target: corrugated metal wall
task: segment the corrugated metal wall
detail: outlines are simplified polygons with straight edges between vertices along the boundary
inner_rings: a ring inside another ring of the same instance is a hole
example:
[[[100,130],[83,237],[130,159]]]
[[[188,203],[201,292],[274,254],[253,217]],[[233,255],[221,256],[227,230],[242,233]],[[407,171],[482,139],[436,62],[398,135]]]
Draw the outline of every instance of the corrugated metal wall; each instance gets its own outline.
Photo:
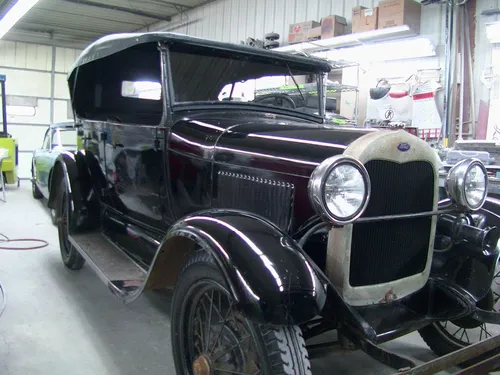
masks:
[[[263,39],[265,33],[273,31],[279,33],[281,37],[280,43],[287,37],[290,24],[309,20],[320,21],[322,17],[330,15],[342,15],[350,22],[353,7],[361,5],[368,7],[378,6],[379,0],[218,0],[186,12],[182,17],[177,16],[169,23],[161,22],[147,29],[152,31],[167,30],[210,39],[228,42],[238,43],[248,37]],[[422,33],[429,37],[434,41],[442,41],[443,16],[440,6],[435,5],[423,7],[422,22]],[[180,22],[182,26],[174,26]]]
[[[0,74],[7,75],[6,88],[7,100],[19,103],[25,106],[34,106],[34,115],[13,115],[8,113],[8,131],[13,137],[18,139],[19,147],[19,178],[31,178],[31,158],[33,150],[41,146],[44,134],[51,121],[56,122],[66,120],[72,115],[69,109],[69,92],[67,86],[66,78],[69,68],[81,51],[75,49],[19,42],[0,41]]]
[[[487,139],[493,139],[495,126],[500,122],[497,115],[500,105],[500,84],[497,82],[490,90],[481,80],[482,73],[490,66],[495,65],[500,72],[499,50],[499,45],[491,44],[487,38],[486,33],[486,25],[487,23],[500,21],[500,16],[496,15],[492,16],[485,16],[481,15],[481,11],[500,8],[500,0],[477,0],[476,17],[475,59],[474,64],[474,84],[476,97],[475,101],[480,124],[483,121],[480,113],[481,107],[488,112],[489,116],[487,127]]]

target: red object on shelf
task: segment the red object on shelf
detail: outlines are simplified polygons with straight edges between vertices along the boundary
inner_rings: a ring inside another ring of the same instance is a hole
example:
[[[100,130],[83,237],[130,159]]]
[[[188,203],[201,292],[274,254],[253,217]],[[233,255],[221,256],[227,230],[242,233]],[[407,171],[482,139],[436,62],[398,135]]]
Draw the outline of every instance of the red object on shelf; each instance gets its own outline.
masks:
[[[394,92],[389,92],[389,96],[392,98],[402,98],[408,96],[408,91],[392,91]]]
[[[419,137],[423,139],[436,139],[440,137],[441,129],[439,128],[432,128],[430,129],[420,129],[419,132]]]

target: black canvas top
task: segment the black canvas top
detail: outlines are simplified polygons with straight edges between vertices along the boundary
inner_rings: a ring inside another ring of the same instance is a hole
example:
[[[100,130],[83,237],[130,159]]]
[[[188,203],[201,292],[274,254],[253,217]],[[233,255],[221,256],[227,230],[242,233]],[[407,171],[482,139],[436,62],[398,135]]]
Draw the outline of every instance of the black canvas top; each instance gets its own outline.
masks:
[[[166,32],[149,32],[145,33],[121,33],[108,35],[97,40],[88,46],[80,55],[74,63],[69,72],[69,76],[79,66],[97,60],[140,44],[163,41],[167,42],[169,41],[207,47],[220,50],[263,57],[268,57],[272,59],[307,65],[313,69],[325,72],[329,72],[331,68],[327,61],[323,59],[300,56],[269,50],[251,47],[245,45],[219,42],[201,38],[192,37],[181,34]]]

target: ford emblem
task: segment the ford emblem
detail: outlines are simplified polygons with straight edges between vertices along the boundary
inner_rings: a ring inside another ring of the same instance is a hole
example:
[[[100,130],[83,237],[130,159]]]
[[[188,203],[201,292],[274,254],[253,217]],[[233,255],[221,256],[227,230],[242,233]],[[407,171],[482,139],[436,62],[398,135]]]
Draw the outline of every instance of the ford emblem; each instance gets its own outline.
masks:
[[[400,152],[405,152],[409,150],[410,149],[410,145],[408,143],[404,142],[402,143],[401,143],[397,146],[398,150],[402,151]]]

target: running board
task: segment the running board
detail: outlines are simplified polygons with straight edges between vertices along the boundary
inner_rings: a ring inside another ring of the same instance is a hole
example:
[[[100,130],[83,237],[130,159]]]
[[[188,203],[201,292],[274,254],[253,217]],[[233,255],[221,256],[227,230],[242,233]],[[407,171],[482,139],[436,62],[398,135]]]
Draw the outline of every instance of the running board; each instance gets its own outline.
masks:
[[[69,235],[69,241],[85,259],[87,263],[91,266],[101,279],[110,289],[115,294],[122,299],[127,300],[133,296],[142,286],[146,278],[147,273],[139,266],[123,251],[104,235],[99,232],[86,233]]]

